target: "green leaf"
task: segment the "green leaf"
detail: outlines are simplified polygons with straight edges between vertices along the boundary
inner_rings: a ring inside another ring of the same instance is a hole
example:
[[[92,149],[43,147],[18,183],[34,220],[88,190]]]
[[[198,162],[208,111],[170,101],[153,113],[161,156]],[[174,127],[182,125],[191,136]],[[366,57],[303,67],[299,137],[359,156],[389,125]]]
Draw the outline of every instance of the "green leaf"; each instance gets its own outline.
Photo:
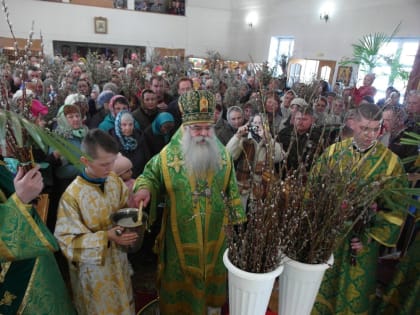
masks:
[[[21,147],[25,146],[24,145],[23,135],[22,128],[19,117],[18,118],[16,114],[9,116],[9,120],[11,127],[12,130],[18,146]]]
[[[60,152],[60,155],[67,159],[72,164],[80,170],[84,168],[80,161],[80,157],[83,153],[78,147],[71,143],[61,136],[39,126],[31,122],[20,115],[9,111],[0,110],[0,123],[5,124],[4,117],[11,123],[11,127],[5,132],[13,132],[16,139],[20,139],[18,145],[24,146],[28,143],[23,143],[22,134],[22,126],[27,132],[28,136],[43,149],[51,147]],[[0,141],[4,141],[6,137],[6,133],[0,133]]]
[[[344,61],[339,63],[341,65],[346,65],[353,64],[360,65],[365,71],[370,72],[377,66],[381,57],[379,54],[380,49],[386,44],[390,42],[393,38],[400,28],[401,22],[400,22],[393,31],[390,36],[383,33],[376,33],[364,35],[356,44],[352,44],[353,50],[353,57],[349,60]]]
[[[47,152],[48,148],[42,140],[42,138],[39,131],[38,130],[37,126],[31,123],[27,120],[26,119],[22,119],[21,122],[31,137],[40,148],[45,152]]]
[[[417,160],[417,156],[412,156],[404,158],[401,160],[403,164],[407,164],[413,162]]]
[[[80,161],[80,156],[84,154],[79,148],[65,139],[59,135],[51,132],[41,132],[44,131],[40,128],[37,130],[41,133],[43,141],[51,147],[58,151],[65,158],[72,164],[80,170],[83,170],[83,165]]]

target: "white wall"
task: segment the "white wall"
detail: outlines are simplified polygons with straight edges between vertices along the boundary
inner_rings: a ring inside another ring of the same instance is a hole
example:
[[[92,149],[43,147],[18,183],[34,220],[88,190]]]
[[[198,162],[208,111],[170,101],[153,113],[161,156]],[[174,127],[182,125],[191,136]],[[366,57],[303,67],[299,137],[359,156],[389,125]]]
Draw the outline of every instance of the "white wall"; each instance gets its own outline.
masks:
[[[420,0],[341,0],[329,1],[335,3],[335,10],[327,24],[319,18],[320,8],[324,1],[305,0],[301,1],[289,0],[276,1],[276,0],[256,1],[247,0],[248,7],[241,10],[234,11],[232,24],[236,26],[235,32],[231,38],[231,54],[242,60],[248,60],[249,53],[257,60],[263,61],[267,60],[270,41],[271,36],[295,36],[295,47],[294,56],[298,58],[326,59],[339,60],[345,56],[350,56],[352,52],[351,44],[356,43],[358,39],[367,34],[377,32],[391,33],[395,26],[402,20],[401,28],[398,37],[420,37]],[[250,29],[246,27],[245,17],[253,9],[260,15],[260,24]],[[266,3],[265,8],[257,7],[260,2]],[[238,6],[241,0],[234,0]]]
[[[39,38],[39,30],[43,33],[46,53],[52,54],[52,40],[117,44],[152,47],[185,48],[187,55],[206,56],[207,50],[217,50],[225,59],[248,61],[252,58],[256,62],[267,60],[271,36],[291,35],[295,37],[295,57],[339,60],[344,56],[351,56],[351,44],[363,35],[374,32],[390,33],[399,21],[403,22],[398,37],[420,37],[420,0],[334,0],[336,10],[327,24],[319,19],[319,10],[323,1],[311,0],[187,0],[186,17],[113,9],[109,9],[33,0],[7,0],[12,22],[16,37],[27,38],[33,19],[35,23],[35,38]],[[96,15],[108,18],[108,34],[94,34],[93,20]],[[258,14],[259,19],[251,29],[246,23],[246,15],[253,10]],[[3,13],[0,19],[0,36],[11,37]]]
[[[230,1],[214,0],[210,2],[199,0],[189,1],[186,17],[125,10],[101,8],[63,3],[59,3],[31,0],[7,0],[11,20],[16,37],[27,38],[31,27],[32,20],[35,21],[35,38],[39,38],[39,32],[42,31],[45,45],[44,49],[47,54],[52,54],[52,40],[82,42],[103,43],[153,47],[178,48],[185,48],[187,55],[205,56],[207,50],[214,49],[224,55],[228,55],[228,41],[230,17]],[[107,17],[108,21],[108,34],[95,34],[93,23],[95,16]],[[11,37],[3,13],[0,19],[0,36]],[[207,3],[207,8],[202,7]]]

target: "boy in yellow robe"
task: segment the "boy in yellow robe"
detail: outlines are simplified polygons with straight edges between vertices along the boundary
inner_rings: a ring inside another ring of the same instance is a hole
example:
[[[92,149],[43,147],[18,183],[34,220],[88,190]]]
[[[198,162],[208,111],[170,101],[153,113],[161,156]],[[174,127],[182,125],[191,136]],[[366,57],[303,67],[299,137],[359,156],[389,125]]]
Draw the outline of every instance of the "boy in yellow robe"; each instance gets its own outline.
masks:
[[[134,303],[127,255],[122,246],[133,245],[137,238],[137,234],[133,232],[120,234],[118,226],[113,227],[110,218],[111,214],[126,206],[128,195],[128,190],[124,183],[115,173],[111,171],[118,154],[118,146],[114,139],[107,133],[98,129],[93,129],[88,132],[82,143],[82,150],[85,154],[80,158],[85,167],[84,172],[73,181],[66,190],[60,200],[55,235],[59,242],[61,249],[68,261],[73,297],[79,315],[111,314],[128,315],[134,314]]]

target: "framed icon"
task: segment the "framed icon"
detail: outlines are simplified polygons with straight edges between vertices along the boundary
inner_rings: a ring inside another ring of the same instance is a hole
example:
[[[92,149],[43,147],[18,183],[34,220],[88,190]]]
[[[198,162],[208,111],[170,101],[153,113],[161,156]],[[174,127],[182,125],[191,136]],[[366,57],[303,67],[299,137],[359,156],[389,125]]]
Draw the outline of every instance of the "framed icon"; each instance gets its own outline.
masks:
[[[94,20],[94,27],[95,33],[100,34],[107,34],[107,18],[103,17],[95,17]]]
[[[338,68],[336,80],[341,82],[345,85],[343,86],[349,86],[351,80],[353,67],[349,66],[339,66]]]

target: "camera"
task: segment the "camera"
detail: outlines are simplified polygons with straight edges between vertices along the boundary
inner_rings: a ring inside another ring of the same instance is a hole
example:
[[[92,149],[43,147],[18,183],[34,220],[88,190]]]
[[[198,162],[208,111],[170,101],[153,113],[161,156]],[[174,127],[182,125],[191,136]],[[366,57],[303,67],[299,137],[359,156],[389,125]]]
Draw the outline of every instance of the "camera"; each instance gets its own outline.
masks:
[[[255,125],[248,125],[248,132],[257,133],[259,129],[259,127]]]

